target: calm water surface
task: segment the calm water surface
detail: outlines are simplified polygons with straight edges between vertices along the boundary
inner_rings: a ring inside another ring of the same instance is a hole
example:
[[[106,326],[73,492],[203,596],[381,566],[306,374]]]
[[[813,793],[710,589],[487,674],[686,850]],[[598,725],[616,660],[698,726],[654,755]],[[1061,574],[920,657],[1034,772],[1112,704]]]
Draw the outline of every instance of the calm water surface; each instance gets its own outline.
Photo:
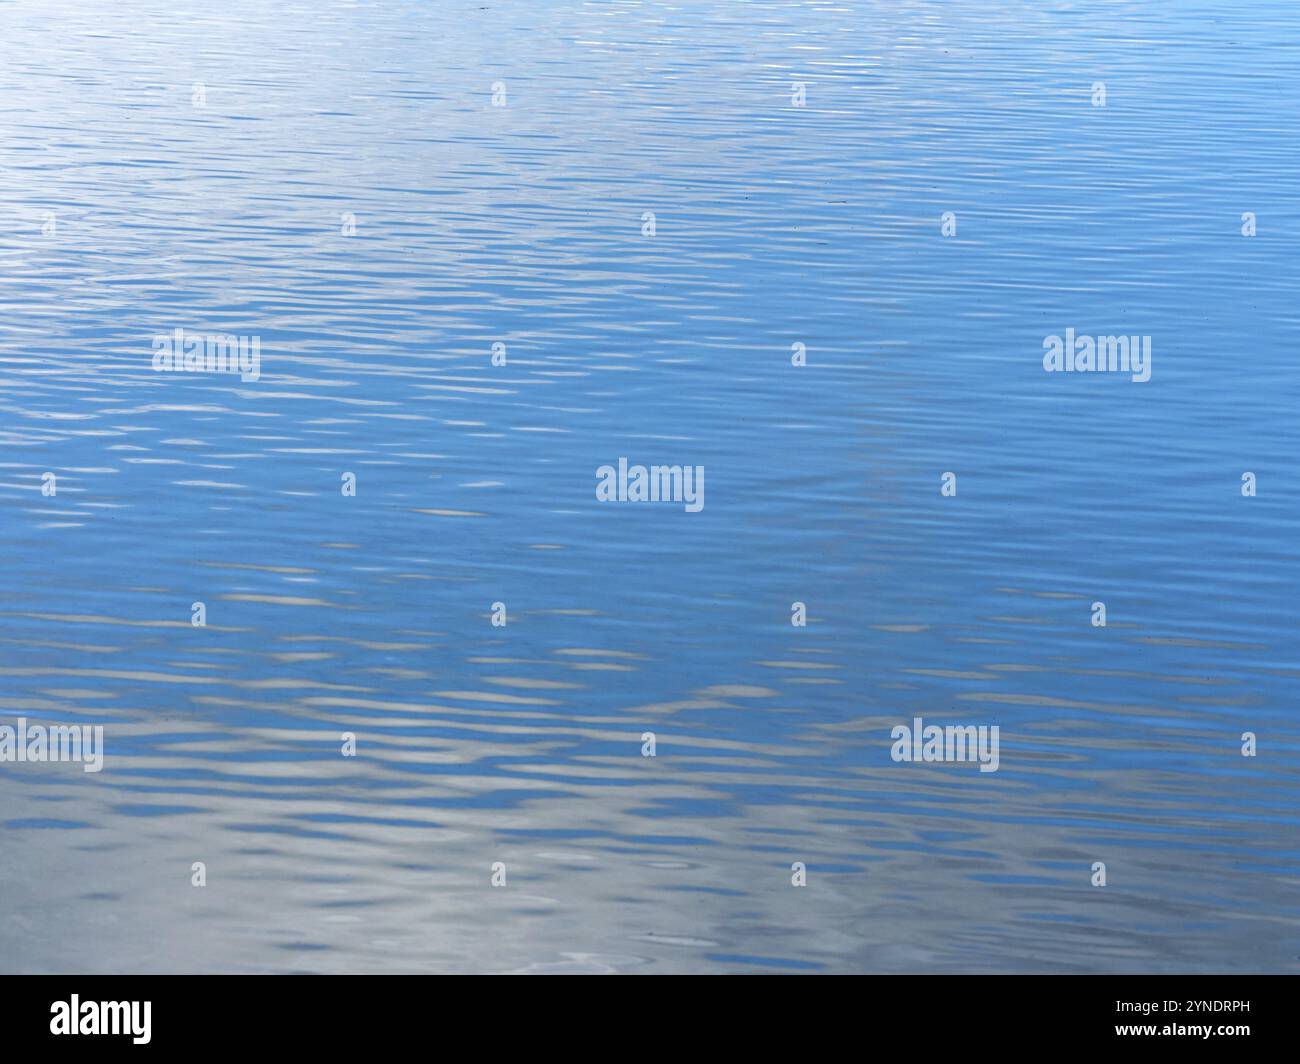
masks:
[[[665,3],[661,2],[199,3],[0,3],[0,719],[104,725],[104,772],[63,764],[0,764],[0,969],[8,971],[817,972],[1300,970],[1297,486],[1300,11],[1289,3]],[[1001,727],[1001,768],[892,762],[890,729],[913,718]],[[175,328],[261,337],[261,379],[152,371],[150,340]],[[705,466],[705,509],[596,502],[595,468],[618,460]],[[1043,373],[1042,338],[1066,332],[1152,336],[1152,380]],[[1258,734],[1259,757],[1241,757],[1241,732]]]

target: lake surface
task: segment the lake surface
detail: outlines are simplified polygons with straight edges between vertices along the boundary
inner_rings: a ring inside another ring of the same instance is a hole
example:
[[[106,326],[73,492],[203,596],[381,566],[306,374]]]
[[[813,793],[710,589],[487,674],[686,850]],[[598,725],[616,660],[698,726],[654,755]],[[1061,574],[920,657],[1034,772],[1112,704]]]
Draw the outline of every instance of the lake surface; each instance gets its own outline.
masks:
[[[0,970],[24,972],[1183,972],[1300,970],[1300,744],[1297,635],[1300,160],[1300,10],[1288,3],[255,3],[127,2],[0,4],[0,513],[0,721],[104,727],[102,772],[67,763],[0,763]],[[619,461],[705,467],[704,507],[597,500],[597,468]],[[1065,334],[1150,336],[1150,377],[1044,371],[1044,339]],[[924,723],[999,727],[1000,766],[894,761],[892,728]],[[258,374],[155,371],[153,342],[177,330],[258,338]]]

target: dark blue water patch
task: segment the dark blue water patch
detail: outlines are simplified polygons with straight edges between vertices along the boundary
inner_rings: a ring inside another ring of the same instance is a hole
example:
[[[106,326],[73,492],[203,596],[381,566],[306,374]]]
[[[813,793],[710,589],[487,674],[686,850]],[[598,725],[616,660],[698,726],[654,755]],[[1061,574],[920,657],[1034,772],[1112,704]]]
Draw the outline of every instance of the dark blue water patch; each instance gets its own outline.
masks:
[[[310,831],[306,829],[291,825],[241,823],[232,823],[225,826],[227,830],[244,833],[255,834],[282,835],[305,839],[311,839],[345,841],[352,837],[344,834],[319,831]],[[272,853],[277,851],[266,851]]]
[[[669,891],[696,894],[702,894],[733,898],[739,898],[747,896],[745,891],[714,887],[708,887],[696,884],[681,883],[664,888]]]
[[[722,964],[732,965],[755,966],[795,971],[816,971],[825,969],[826,965],[820,963],[787,958],[777,958],[714,953],[709,955],[709,960]]]
[[[1061,885],[1059,880],[1039,876],[1027,875],[1001,875],[976,873],[968,875],[970,879],[980,882],[1002,885],[1043,886],[1059,887]]]
[[[136,803],[119,803],[112,806],[113,811],[127,816],[144,817],[156,817],[199,814],[205,812],[204,807],[173,804],[163,805]]]
[[[1086,925],[1096,922],[1080,914],[1026,912],[1021,914],[1020,918],[1025,920],[1050,923],[1058,923]]]
[[[423,829],[437,829],[444,826],[436,823],[404,818],[390,818],[318,813],[298,815],[292,818],[314,823],[329,824],[373,824],[391,827],[407,827]]]

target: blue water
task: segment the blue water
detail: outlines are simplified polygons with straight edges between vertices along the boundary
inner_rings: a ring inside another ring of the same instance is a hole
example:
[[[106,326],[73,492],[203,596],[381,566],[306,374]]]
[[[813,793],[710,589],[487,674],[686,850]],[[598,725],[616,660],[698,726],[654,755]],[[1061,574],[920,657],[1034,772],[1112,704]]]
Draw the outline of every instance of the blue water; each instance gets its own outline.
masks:
[[[81,1],[0,4],[0,680],[0,720],[104,726],[104,771],[50,763],[0,763],[0,971],[1052,972],[1300,970],[1300,729],[1297,725],[1297,240],[1300,236],[1300,10],[1290,3],[725,3]],[[260,378],[153,370],[151,338],[176,330],[260,337]],[[1064,333],[1151,336],[1151,379],[1043,371],[1043,338]],[[618,462],[704,466],[704,508],[596,501],[596,468]],[[913,720],[1000,728],[1000,765],[895,763],[890,730]]]

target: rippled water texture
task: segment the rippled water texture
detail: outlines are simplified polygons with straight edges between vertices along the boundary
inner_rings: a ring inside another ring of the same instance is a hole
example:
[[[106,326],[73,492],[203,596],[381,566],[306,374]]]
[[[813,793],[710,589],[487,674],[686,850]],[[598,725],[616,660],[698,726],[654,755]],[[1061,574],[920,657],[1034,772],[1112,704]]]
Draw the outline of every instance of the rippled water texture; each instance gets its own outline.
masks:
[[[1300,970],[1297,679],[1297,239],[1300,235],[1300,10],[1288,3],[336,3],[126,3],[0,4],[0,513],[0,720],[104,726],[104,771],[63,763],[0,763],[0,968],[7,971],[816,972]],[[1000,768],[892,761],[891,728],[913,721],[999,726]],[[596,468],[619,461],[705,467],[705,508],[596,501]],[[1066,333],[1151,336],[1152,378],[1043,372],[1043,338]],[[260,338],[259,376],[154,371],[151,340],[176,329]]]

